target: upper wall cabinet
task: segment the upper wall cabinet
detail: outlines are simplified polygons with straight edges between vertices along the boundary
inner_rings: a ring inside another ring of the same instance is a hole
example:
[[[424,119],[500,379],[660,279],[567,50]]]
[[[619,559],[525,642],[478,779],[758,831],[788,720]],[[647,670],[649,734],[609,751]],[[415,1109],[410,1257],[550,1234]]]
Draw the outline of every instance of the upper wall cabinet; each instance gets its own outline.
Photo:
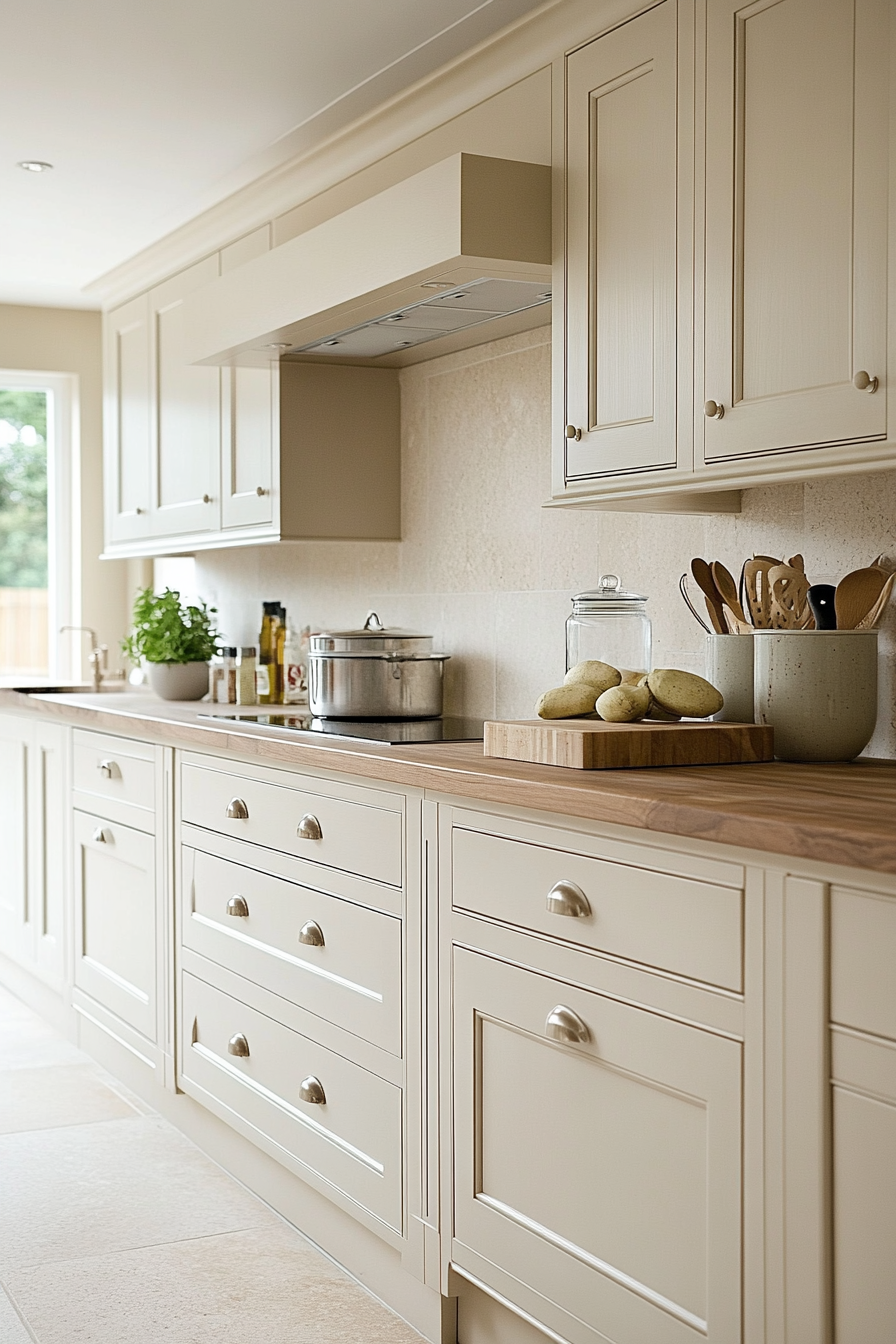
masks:
[[[667,0],[565,57],[565,106],[554,150],[562,163],[555,214],[566,226],[565,306],[555,305],[555,503],[581,507],[721,511],[736,509],[739,487],[895,465],[896,422],[886,389],[894,373],[887,326],[893,282],[894,228],[888,218],[891,166],[892,34],[888,0]]]

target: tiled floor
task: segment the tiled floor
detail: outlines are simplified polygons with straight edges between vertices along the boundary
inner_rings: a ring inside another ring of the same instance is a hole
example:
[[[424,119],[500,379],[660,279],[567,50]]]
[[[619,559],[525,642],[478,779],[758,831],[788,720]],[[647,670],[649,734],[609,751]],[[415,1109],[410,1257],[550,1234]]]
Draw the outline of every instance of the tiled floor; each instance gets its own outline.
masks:
[[[421,1344],[421,1337],[366,1293],[273,1212],[222,1171],[183,1136],[0,987],[0,1344],[243,1344]]]

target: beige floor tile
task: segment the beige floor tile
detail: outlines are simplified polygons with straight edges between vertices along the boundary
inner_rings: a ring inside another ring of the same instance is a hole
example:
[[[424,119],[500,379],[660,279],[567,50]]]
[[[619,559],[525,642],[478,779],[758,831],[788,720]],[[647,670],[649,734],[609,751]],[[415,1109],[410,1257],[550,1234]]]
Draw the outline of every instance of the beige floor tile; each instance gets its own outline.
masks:
[[[106,1083],[96,1065],[82,1065],[17,1069],[10,1071],[0,1079],[0,1134],[8,1134],[124,1118],[135,1117],[139,1112]]]
[[[0,1073],[12,1070],[58,1065],[68,1066],[89,1064],[91,1058],[34,1015],[27,1008],[21,1015],[0,1017]]]
[[[250,1228],[279,1225],[276,1218],[261,1201],[247,1193],[162,1118],[139,1117],[0,1137],[0,1274],[15,1266],[36,1265]]]
[[[20,1318],[2,1288],[0,1288],[0,1344],[33,1344],[33,1337],[23,1324]]]
[[[271,1227],[16,1271],[7,1278],[9,1291],[40,1344],[157,1344],[166,1339],[175,1344],[421,1344],[421,1338],[282,1223]]]

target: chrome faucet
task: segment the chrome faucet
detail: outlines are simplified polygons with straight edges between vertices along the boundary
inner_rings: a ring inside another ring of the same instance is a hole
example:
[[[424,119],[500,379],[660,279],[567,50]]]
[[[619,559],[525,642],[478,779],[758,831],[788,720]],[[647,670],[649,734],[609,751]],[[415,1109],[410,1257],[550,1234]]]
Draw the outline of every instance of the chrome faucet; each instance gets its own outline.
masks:
[[[92,628],[72,625],[65,625],[60,628],[60,633],[68,631],[87,633],[90,637],[91,645],[89,660],[91,667],[94,692],[100,692],[102,688],[103,676],[106,666],[108,651],[108,646],[98,644],[96,632]]]

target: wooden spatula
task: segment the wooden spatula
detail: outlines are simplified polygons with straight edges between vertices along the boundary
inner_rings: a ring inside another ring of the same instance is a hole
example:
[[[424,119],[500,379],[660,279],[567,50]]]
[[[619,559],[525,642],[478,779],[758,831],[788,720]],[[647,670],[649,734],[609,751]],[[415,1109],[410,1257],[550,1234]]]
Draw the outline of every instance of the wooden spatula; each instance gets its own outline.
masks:
[[[854,629],[874,608],[888,579],[882,570],[875,567],[865,567],[852,572],[844,577],[837,586],[835,598],[835,605],[838,629]]]
[[[806,617],[807,605],[807,595],[810,584],[804,572],[789,565],[778,565],[769,570],[768,577],[770,592],[772,627],[776,629],[798,629]]]
[[[713,561],[711,568],[713,581],[721,599],[734,621],[726,616],[729,628],[733,628],[733,633],[752,633],[752,628],[746,618],[738,597],[737,588],[733,577],[724,565],[718,561]]]
[[[780,561],[766,556],[755,556],[744,565],[744,588],[747,607],[754,626],[758,628],[770,628],[771,624],[770,591],[768,585],[767,576],[770,569],[780,564]]]

